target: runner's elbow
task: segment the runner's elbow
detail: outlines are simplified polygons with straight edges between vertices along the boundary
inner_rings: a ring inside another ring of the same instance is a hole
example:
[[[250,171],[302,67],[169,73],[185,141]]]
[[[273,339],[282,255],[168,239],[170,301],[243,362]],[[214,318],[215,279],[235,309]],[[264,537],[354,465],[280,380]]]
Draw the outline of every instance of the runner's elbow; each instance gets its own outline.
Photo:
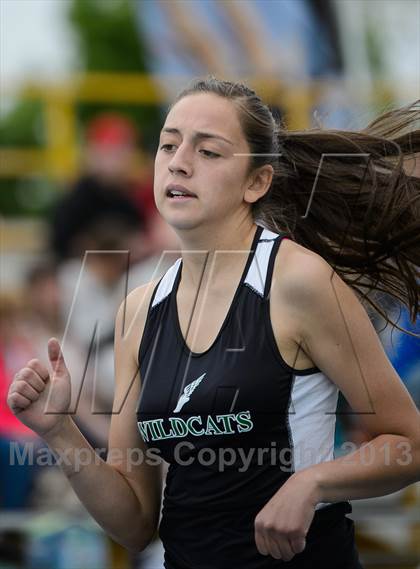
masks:
[[[153,525],[143,522],[133,535],[129,537],[126,542],[122,544],[130,553],[135,554],[143,552],[149,545],[153,542],[157,535],[157,528]]]

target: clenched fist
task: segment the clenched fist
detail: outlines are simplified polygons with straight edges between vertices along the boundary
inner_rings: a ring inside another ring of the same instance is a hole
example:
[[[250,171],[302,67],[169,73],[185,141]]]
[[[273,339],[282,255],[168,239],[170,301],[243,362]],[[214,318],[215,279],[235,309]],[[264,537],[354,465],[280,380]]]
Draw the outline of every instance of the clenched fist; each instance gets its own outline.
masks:
[[[7,403],[12,412],[24,424],[42,437],[59,429],[61,424],[66,417],[70,405],[71,395],[71,378],[63,357],[59,342],[56,338],[50,338],[48,342],[48,354],[52,370],[51,373],[44,364],[37,359],[30,360],[27,365],[18,371],[15,375],[8,392]]]

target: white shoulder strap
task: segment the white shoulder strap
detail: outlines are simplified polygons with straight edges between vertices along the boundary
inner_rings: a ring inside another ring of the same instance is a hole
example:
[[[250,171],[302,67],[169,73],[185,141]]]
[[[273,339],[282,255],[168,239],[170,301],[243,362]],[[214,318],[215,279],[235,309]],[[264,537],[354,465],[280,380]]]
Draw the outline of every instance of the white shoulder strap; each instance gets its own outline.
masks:
[[[267,274],[269,261],[274,242],[279,235],[267,229],[264,229],[257,244],[256,250],[254,255],[246,277],[244,283],[252,288],[257,293],[262,296],[264,296],[265,285]]]
[[[165,273],[158,285],[154,299],[152,304],[152,308],[158,304],[162,301],[169,295],[172,290],[178,270],[182,257],[179,257],[169,268]]]

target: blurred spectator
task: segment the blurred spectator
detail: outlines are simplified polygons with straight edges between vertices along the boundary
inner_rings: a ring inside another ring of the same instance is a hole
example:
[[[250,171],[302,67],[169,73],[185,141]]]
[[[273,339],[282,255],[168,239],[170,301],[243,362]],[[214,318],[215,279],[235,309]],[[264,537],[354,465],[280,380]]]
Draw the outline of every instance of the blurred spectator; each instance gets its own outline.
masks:
[[[85,167],[83,175],[71,190],[58,203],[52,215],[51,228],[51,245],[58,263],[57,282],[59,288],[61,319],[65,326],[65,342],[79,343],[83,367],[72,380],[79,395],[76,422],[92,446],[104,449],[103,456],[107,451],[108,434],[114,395],[114,373],[113,350],[115,317],[119,305],[130,290],[150,280],[153,276],[163,248],[175,241],[174,236],[160,217],[154,203],[150,163],[146,161],[146,168],[139,168],[137,151],[138,135],[131,121],[116,113],[106,113],[96,117],[89,125],[86,132]],[[161,275],[168,265],[166,260],[160,268]]]
[[[137,246],[130,251],[134,261],[148,255],[147,222],[154,210],[153,193],[151,174],[145,174],[145,179],[140,179],[134,173],[137,135],[134,127],[128,119],[116,114],[104,114],[97,117],[89,124],[87,131],[85,152],[85,166],[83,174],[70,191],[58,201],[53,209],[51,217],[50,238],[51,248],[59,262],[72,258],[80,258],[86,252],[91,226],[98,222],[118,222],[137,239],[132,241]]]
[[[85,247],[88,252],[84,259],[78,258],[70,259],[60,264],[57,276],[61,302],[60,306],[62,319],[65,324],[65,342],[63,348],[65,355],[67,342],[78,342],[81,349],[81,367],[76,378],[72,376],[72,383],[80,394],[76,419],[80,419],[79,427],[92,446],[107,449],[108,434],[114,395],[114,328],[116,314],[119,306],[130,290],[162,274],[170,264],[171,259],[164,259],[159,267],[160,251],[139,263],[132,263],[130,252],[135,246],[135,237],[120,219],[109,219],[101,219],[92,224],[84,242]],[[154,223],[155,244],[167,244],[166,232],[162,224],[159,229]]]
[[[47,446],[35,432],[25,426],[10,410],[6,403],[9,387],[15,373],[26,365],[29,360],[37,357],[46,364],[47,360],[47,340],[53,335],[61,338],[64,329],[62,317],[61,295],[55,265],[46,259],[31,267],[28,271],[21,296],[3,296],[0,300],[0,508],[23,508],[39,504],[38,490],[43,484],[42,479],[49,479],[48,489],[52,490],[54,481],[62,477],[57,466],[51,469],[52,457],[48,464],[36,461],[42,451],[47,450]],[[67,363],[72,375],[72,400],[78,400],[79,385],[84,375],[83,353],[80,344],[73,338],[67,337],[64,345]],[[88,395],[80,399],[74,418],[88,439],[101,435],[104,431],[103,425],[98,425],[98,420],[92,424]],[[63,484],[59,483],[59,489],[57,493],[63,495]],[[48,497],[44,493],[43,502],[48,503]]]
[[[87,360],[82,339],[76,335],[65,334],[68,314],[64,310],[64,301],[60,278],[60,268],[56,267],[54,263],[47,259],[32,267],[28,272],[25,292],[26,304],[26,310],[22,325],[27,336],[37,338],[33,341],[37,355],[31,357],[40,357],[45,361],[48,339],[53,335],[60,338],[64,336],[63,341],[66,357],[66,361],[72,376],[72,410],[76,422],[89,441],[93,444],[97,442],[104,447],[106,446],[108,422],[101,416],[93,420],[90,404],[92,396],[88,370],[85,369],[85,360]],[[108,270],[107,278],[112,280],[112,270]],[[79,398],[79,390],[85,389],[84,396]]]
[[[113,337],[116,312],[126,293],[126,279],[130,261],[129,253],[131,236],[122,222],[114,220],[107,221],[101,220],[91,226],[90,232],[86,239],[86,248],[89,252],[83,262],[79,259],[70,260],[60,266],[58,277],[62,301],[62,315],[66,322],[66,333],[68,338],[77,338],[83,348],[87,370],[92,372],[88,377],[88,382],[95,382],[88,388],[95,391],[95,410],[109,413],[112,407],[114,384],[113,349]],[[107,431],[102,428],[101,445],[106,445]],[[106,415],[92,415],[92,422],[101,417],[108,422],[110,417]]]
[[[46,335],[60,334],[62,330],[62,326],[60,310],[60,295],[57,280],[57,269],[53,262],[46,260],[36,264],[29,269],[26,276],[25,298],[26,300],[27,318],[29,318],[31,327],[44,328]]]

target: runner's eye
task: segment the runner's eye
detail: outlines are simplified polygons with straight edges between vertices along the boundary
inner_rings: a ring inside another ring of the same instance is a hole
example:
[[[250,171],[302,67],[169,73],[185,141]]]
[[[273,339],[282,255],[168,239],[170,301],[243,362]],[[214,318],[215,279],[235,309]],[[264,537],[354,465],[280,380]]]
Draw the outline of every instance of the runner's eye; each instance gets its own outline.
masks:
[[[203,149],[201,149],[200,152],[204,153],[205,156],[211,158],[215,158],[220,157],[220,155],[216,153]]]

